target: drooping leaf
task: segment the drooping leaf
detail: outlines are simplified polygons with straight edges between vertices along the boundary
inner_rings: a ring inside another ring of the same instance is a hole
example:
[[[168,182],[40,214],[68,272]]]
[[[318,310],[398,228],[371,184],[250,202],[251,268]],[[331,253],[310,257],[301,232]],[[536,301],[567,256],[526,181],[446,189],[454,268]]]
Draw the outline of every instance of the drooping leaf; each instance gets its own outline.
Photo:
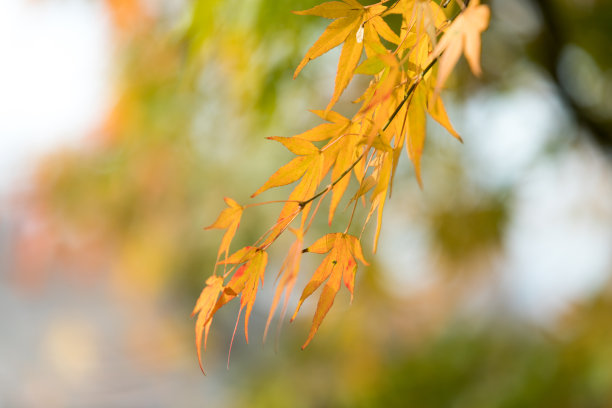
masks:
[[[221,277],[212,275],[206,282],[206,285],[198,299],[192,313],[192,317],[198,314],[198,316],[195,327],[196,345],[199,365],[204,374],[201,355],[201,346],[203,334],[205,330],[204,343],[204,348],[206,349],[207,338],[212,320],[212,315],[211,313],[223,288],[223,280]]]
[[[298,137],[269,137],[266,139],[277,141],[281,143],[289,150],[293,153],[297,155],[306,155],[318,153],[320,150],[309,141]]]
[[[304,288],[293,316],[293,320],[306,299],[322,288],[304,348],[310,343],[330,309],[341,286],[345,286],[353,298],[358,260],[367,266],[358,237],[340,233],[327,234],[302,251],[303,239],[322,203],[330,195],[328,220],[331,225],[340,202],[348,190],[352,172],[359,185],[351,200],[370,198],[365,224],[377,213],[377,222],[373,248],[376,252],[380,235],[384,208],[404,145],[414,166],[417,180],[421,186],[421,162],[426,134],[426,111],[460,141],[459,136],[450,123],[442,101],[437,95],[460,55],[464,53],[474,73],[479,74],[480,34],[488,25],[489,9],[473,0],[451,24],[438,3],[428,0],[403,0],[362,5],[356,0],[328,1],[296,14],[317,16],[334,19],[308,51],[294,73],[294,79],[308,62],[337,46],[342,46],[331,100],[325,110],[311,111],[327,122],[292,137],[271,137],[297,156],[276,171],[252,196],[271,188],[296,183],[284,204],[276,221],[253,246],[245,247],[228,256],[230,243],[236,231],[244,208],[232,201],[210,228],[227,229],[220,247],[218,257],[225,251],[225,259],[216,263],[226,265],[225,277],[209,281],[196,306],[200,314],[196,326],[196,343],[200,344],[203,332],[205,345],[213,314],[233,299],[241,297],[236,328],[245,310],[245,337],[248,343],[248,323],[267,262],[267,249],[288,229],[296,232],[296,238],[280,270],[264,334],[266,336],[273,316],[284,295],[281,316],[285,314],[289,294],[295,285],[303,252],[324,254],[324,258]],[[370,82],[356,102],[362,105],[350,119],[331,110],[351,81],[355,73],[370,75]],[[391,29],[383,17],[389,14],[399,14],[402,20],[398,34]],[[290,225],[299,217],[299,229],[293,230]],[[365,49],[366,61],[358,65]],[[330,172],[330,183],[322,183]],[[228,277],[230,282],[223,286],[223,279]],[[354,219],[352,214],[346,232]]]
[[[326,234],[305,250],[305,252],[322,253],[329,252],[317,269],[303,291],[292,319],[294,319],[306,299],[327,280],[319,299],[311,328],[306,341],[302,347],[303,350],[312,339],[332,305],[341,283],[344,279],[346,285],[352,295],[354,275],[356,265],[355,256],[363,261],[363,255],[356,237],[340,233]]]
[[[435,91],[436,96],[437,96],[457,62],[462,52],[464,53],[471,69],[474,74],[479,76],[481,72],[480,64],[481,34],[487,27],[490,19],[490,10],[488,6],[479,4],[479,0],[472,0],[466,9],[455,19],[433,51],[431,55],[431,59],[439,58],[439,66],[437,83]]]
[[[359,12],[351,12],[349,16],[337,19],[330,23],[326,30],[308,51],[303,59],[298,66],[294,74],[294,79],[298,76],[300,72],[308,62],[320,56],[339,45],[346,40],[349,34],[354,28],[360,24],[361,16]]]
[[[350,181],[350,177],[346,176],[340,178],[353,164],[358,157],[357,154],[356,146],[358,138],[355,134],[350,134],[343,137],[343,138],[338,144],[338,154],[332,172],[332,180],[339,180],[332,190],[332,198],[330,204],[328,220],[329,224],[331,225],[338,205],[346,190]]]
[[[426,130],[426,89],[424,85],[419,85],[414,92],[412,99],[408,108],[408,119],[407,124],[408,135],[406,144],[409,156],[413,163],[417,180],[422,188],[421,170],[420,163],[425,142]]]
[[[378,210],[377,224],[373,248],[373,252],[377,251],[379,237],[382,225],[382,217],[385,203],[390,186],[392,170],[392,157],[391,153],[386,153],[381,156],[381,162],[377,174],[377,182],[372,194],[372,203],[370,212],[367,217],[368,220],[375,208]]]
[[[284,186],[285,185],[290,184],[300,179],[307,170],[314,159],[314,155],[309,155],[305,156],[300,156],[295,158],[287,164],[283,166],[270,177],[266,183],[250,196],[254,197],[264,191],[274,187]]]
[[[346,125],[350,124],[350,120],[338,113],[330,110],[309,110],[313,113],[320,117],[321,119],[341,125]]]
[[[346,128],[346,125],[339,124],[333,123],[324,123],[303,133],[299,134],[294,137],[313,142],[323,141],[332,138]]]
[[[358,64],[363,50],[363,41],[358,41],[357,34],[361,27],[359,23],[349,34],[342,49],[341,55],[339,61],[335,82],[335,87],[333,96],[326,109],[326,110],[330,110],[339,98],[348,85],[353,76],[354,71]]]
[[[222,253],[228,254],[230,245],[232,240],[235,235],[240,223],[241,218],[243,211],[243,207],[230,198],[226,197],[224,199],[229,208],[224,209],[213,224],[204,229],[227,229],[223,237],[217,253],[217,263],[220,258]]]
[[[279,321],[279,325],[285,316],[290,295],[296,282],[299,271],[302,252],[303,240],[303,230],[292,230],[296,236],[296,239],[290,248],[287,256],[282,265],[277,278],[278,283],[270,309],[264,332],[264,341],[266,339],[269,327],[281,298],[284,293],[284,300]]]
[[[247,276],[244,288],[241,294],[240,309],[246,308],[245,319],[245,337],[247,344],[249,340],[248,327],[249,321],[253,306],[255,301],[260,280],[263,282],[264,274],[268,258],[268,254],[263,251],[257,251],[252,260],[247,265],[247,267],[244,273]]]

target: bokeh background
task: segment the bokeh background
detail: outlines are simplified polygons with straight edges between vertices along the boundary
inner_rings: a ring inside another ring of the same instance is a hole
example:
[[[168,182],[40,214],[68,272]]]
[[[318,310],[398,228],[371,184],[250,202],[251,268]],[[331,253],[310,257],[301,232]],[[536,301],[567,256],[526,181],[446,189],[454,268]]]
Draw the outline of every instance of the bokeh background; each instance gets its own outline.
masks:
[[[259,340],[270,305],[273,277],[289,244],[281,240],[272,251],[266,284],[252,317],[252,341],[248,347],[238,331],[228,372],[225,366],[237,308],[230,305],[216,316],[205,357],[206,378],[200,373],[195,352],[191,309],[213,266],[221,233],[204,231],[224,206],[222,196],[242,202],[290,156],[264,136],[297,134],[319,122],[307,109],[320,109],[330,99],[338,49],[310,64],[297,80],[291,80],[294,67],[325,26],[322,19],[292,15],[290,11],[314,6],[317,0],[3,0],[0,9],[0,407],[612,407],[612,15],[612,3],[606,0],[491,0],[492,22],[483,39],[483,78],[473,79],[462,61],[444,94],[452,122],[466,141],[462,146],[432,122],[424,156],[424,190],[419,189],[407,158],[400,167],[392,200],[387,205],[378,254],[372,255],[368,232],[364,246],[372,266],[359,269],[354,302],[341,295],[310,346],[301,352],[314,307],[311,301],[293,324],[286,323],[263,346]],[[238,233],[236,246],[254,241],[274,220],[278,207],[250,208]],[[348,115],[356,109],[349,101],[363,89],[365,79],[357,77],[336,109]],[[305,283],[317,260],[305,260],[301,280]],[[313,227],[323,234],[325,220]],[[269,193],[270,200],[287,192]]]

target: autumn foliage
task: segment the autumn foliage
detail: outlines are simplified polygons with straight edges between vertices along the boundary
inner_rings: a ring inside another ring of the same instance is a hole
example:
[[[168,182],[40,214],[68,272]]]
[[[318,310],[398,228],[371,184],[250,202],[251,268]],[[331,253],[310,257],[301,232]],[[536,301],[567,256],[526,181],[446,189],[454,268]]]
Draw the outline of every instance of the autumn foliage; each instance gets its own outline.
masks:
[[[298,312],[303,302],[323,285],[311,327],[303,348],[309,344],[332,305],[343,283],[352,296],[358,261],[367,266],[362,250],[361,237],[347,234],[353,221],[353,215],[342,232],[332,232],[317,239],[305,249],[303,244],[313,219],[318,214],[323,200],[329,197],[328,220],[331,227],[341,199],[347,194],[351,176],[360,186],[350,194],[353,210],[360,200],[369,207],[361,231],[374,215],[377,222],[373,247],[375,253],[380,233],[385,202],[390,194],[397,166],[404,148],[413,164],[418,183],[422,185],[420,163],[425,142],[427,113],[461,141],[451,125],[439,94],[461,55],[465,55],[473,74],[480,75],[480,35],[488,25],[490,10],[476,0],[469,2],[457,1],[460,11],[453,16],[445,9],[450,1],[412,0],[384,1],[364,7],[357,0],[329,1],[296,14],[331,19],[331,23],[307,52],[294,73],[295,78],[309,62],[342,44],[332,99],[325,109],[312,111],[325,122],[293,137],[270,137],[294,154],[295,158],[279,168],[251,197],[256,196],[272,188],[296,183],[280,212],[277,221],[252,245],[230,252],[230,245],[238,229],[244,210],[259,204],[241,205],[229,198],[225,199],[227,206],[210,227],[225,230],[219,249],[214,273],[207,281],[193,311],[196,316],[196,343],[201,366],[201,343],[206,341],[215,313],[232,299],[240,297],[239,320],[243,310],[246,342],[249,338],[248,323],[259,286],[263,281],[268,259],[267,249],[288,229],[296,237],[278,275],[277,286],[266,327],[266,334],[275,312],[283,298],[282,316],[286,312],[288,298],[298,278],[302,254],[327,254],[304,288],[292,320]],[[332,110],[356,73],[370,77],[369,85],[355,102],[360,107],[351,119]],[[401,16],[401,25],[395,30],[390,27],[387,17],[393,14]]]

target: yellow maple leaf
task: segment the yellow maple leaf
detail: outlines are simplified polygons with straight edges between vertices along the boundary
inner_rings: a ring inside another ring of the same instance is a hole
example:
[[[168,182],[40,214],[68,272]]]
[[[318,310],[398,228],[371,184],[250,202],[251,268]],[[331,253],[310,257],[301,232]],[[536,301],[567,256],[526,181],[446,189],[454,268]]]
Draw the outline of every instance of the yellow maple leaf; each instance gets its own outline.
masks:
[[[212,275],[206,282],[206,285],[198,299],[192,313],[192,317],[199,313],[195,326],[196,344],[199,365],[203,373],[204,373],[201,356],[201,345],[203,334],[205,331],[204,342],[204,348],[206,349],[207,338],[212,320],[212,313],[218,297],[223,288],[223,280],[221,277]]]
[[[434,49],[431,55],[431,59],[439,58],[439,65],[437,82],[435,92],[435,96],[437,96],[457,62],[463,52],[473,73],[478,77],[481,73],[480,61],[481,41],[481,33],[487,28],[490,17],[490,10],[488,6],[479,4],[479,0],[472,0],[468,6],[453,22]]]
[[[224,200],[229,208],[224,209],[213,224],[205,228],[206,230],[211,229],[227,229],[227,230],[222,239],[221,244],[218,250],[217,259],[217,263],[221,255],[224,251],[227,259],[227,256],[231,242],[239,226],[241,218],[244,208],[230,198],[226,197]]]
[[[356,258],[366,265],[358,238],[351,235],[340,233],[332,233],[321,237],[303,252],[322,253],[329,252],[315,272],[303,291],[295,312],[291,320],[294,320],[304,301],[327,280],[319,299],[309,334],[301,349],[305,349],[316,333],[324,318],[333,304],[336,295],[343,280],[352,297],[355,274],[357,267]]]
[[[298,76],[301,71],[308,62],[324,54],[344,42],[352,31],[361,24],[363,13],[351,10],[347,14],[347,16],[339,18],[330,23],[324,32],[308,51],[298,66],[294,74],[294,79]]]

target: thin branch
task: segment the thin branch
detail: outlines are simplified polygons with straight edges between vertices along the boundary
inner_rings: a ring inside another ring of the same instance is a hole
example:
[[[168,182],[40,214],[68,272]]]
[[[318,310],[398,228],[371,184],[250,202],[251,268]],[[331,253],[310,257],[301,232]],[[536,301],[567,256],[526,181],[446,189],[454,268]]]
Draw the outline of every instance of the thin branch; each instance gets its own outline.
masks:
[[[425,68],[408,90],[404,98],[392,114],[381,131],[385,131],[392,122],[399,112],[404,104],[406,103],[422,79],[432,68],[438,60],[437,58],[431,61],[429,65]],[[332,189],[338,183],[362,160],[362,159],[366,153],[365,150],[351,165],[348,169],[347,169],[335,180],[324,189],[310,198],[299,203],[300,208],[302,208],[308,204]]]
[[[385,131],[394,119],[399,112],[403,106],[408,100],[410,96],[414,91],[422,79],[435,64],[439,60],[435,57],[430,63],[423,71],[411,86],[408,90],[403,100],[397,107],[390,117],[386,124],[382,130]]]
[[[364,156],[366,152],[364,151],[355,162],[352,163],[350,167],[346,170],[335,180],[324,189],[310,198],[304,201],[300,202],[299,206],[302,208],[308,204],[324,194],[329,191],[349,173],[359,162]]]

